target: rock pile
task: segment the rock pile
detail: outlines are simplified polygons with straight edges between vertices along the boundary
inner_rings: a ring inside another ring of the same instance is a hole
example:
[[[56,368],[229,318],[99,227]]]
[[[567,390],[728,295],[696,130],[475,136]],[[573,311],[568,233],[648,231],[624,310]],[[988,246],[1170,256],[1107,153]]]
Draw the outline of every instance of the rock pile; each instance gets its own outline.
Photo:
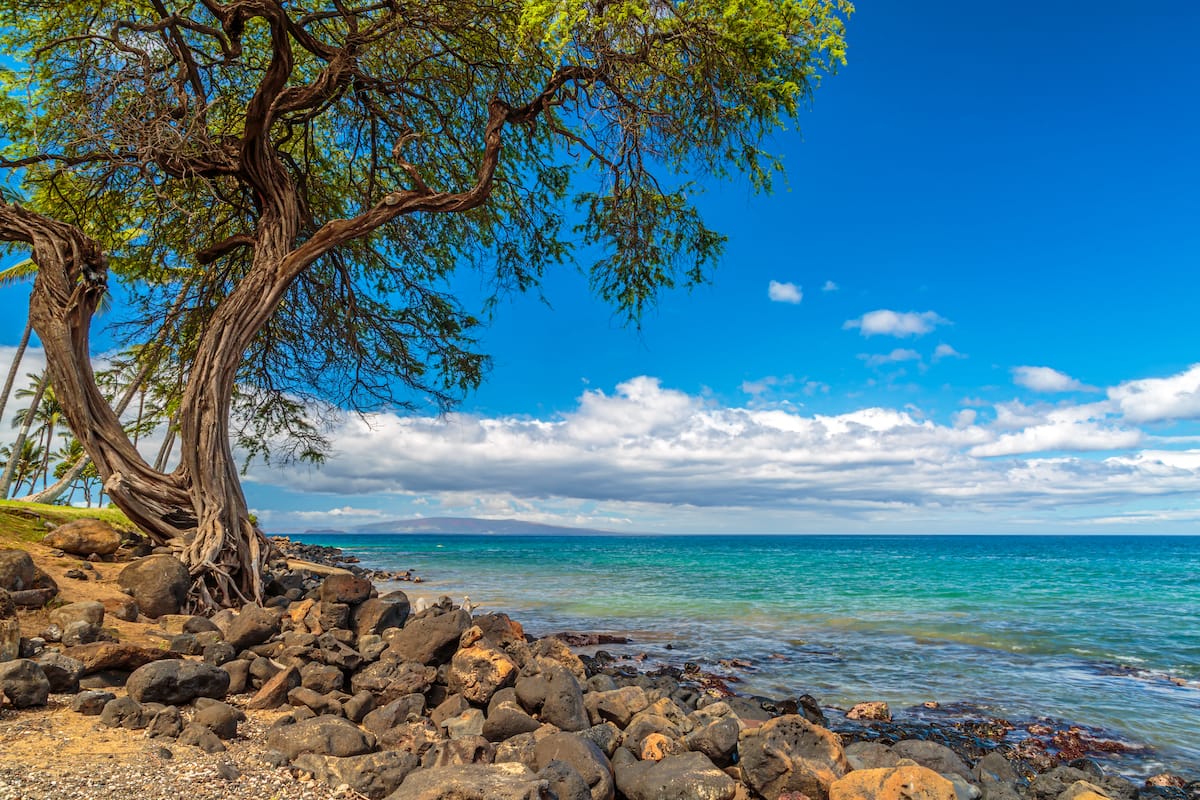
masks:
[[[269,763],[376,800],[618,800],[1193,800],[1200,796],[1200,785],[1167,780],[1143,787],[1104,773],[1086,759],[1038,771],[997,749],[971,762],[948,747],[929,741],[843,743],[812,702],[757,703],[748,698],[722,697],[679,674],[614,670],[605,659],[580,658],[558,638],[534,639],[505,614],[473,615],[446,599],[416,614],[401,591],[381,595],[359,574],[320,575],[274,563],[269,604],[218,613],[212,620],[176,614],[171,557],[156,554],[125,569],[148,578],[126,582],[143,608],[168,609],[158,620],[168,648],[159,650],[99,639],[54,649],[42,638],[21,640],[21,658],[0,664],[0,692],[15,709],[44,704],[51,692],[73,693],[72,708],[109,726],[220,753],[240,732],[248,710],[286,709],[265,734]],[[53,611],[52,625],[65,631],[100,628],[106,611],[99,603],[77,603]],[[885,708],[861,716],[884,717]]]

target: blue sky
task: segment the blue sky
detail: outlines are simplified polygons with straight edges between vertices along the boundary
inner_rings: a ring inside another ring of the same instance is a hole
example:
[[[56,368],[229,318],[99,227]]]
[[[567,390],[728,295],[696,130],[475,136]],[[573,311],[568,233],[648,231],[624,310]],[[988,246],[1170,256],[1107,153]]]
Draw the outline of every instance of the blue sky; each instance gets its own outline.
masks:
[[[763,197],[738,184],[712,185],[700,202],[708,223],[731,238],[710,285],[666,295],[638,329],[630,329],[588,293],[585,277],[569,268],[546,278],[548,306],[526,296],[503,304],[483,340],[496,362],[485,385],[448,418],[347,417],[333,432],[339,454],[324,468],[251,469],[246,494],[269,529],[298,530],[420,515],[498,516],[621,530],[668,532],[1196,532],[1200,527],[1200,340],[1192,328],[1200,249],[1200,60],[1195,57],[1200,11],[1191,4],[862,2],[848,29],[849,64],[821,87],[797,130],[774,137],[789,169],[789,185]],[[23,319],[23,291],[1,292],[0,344],[15,344]]]

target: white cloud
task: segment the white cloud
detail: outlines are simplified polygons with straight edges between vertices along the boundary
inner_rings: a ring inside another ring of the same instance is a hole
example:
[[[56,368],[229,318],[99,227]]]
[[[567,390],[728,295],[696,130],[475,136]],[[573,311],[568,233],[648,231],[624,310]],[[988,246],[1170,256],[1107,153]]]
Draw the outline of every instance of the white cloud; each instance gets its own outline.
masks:
[[[1014,383],[1037,392],[1052,393],[1057,393],[1077,391],[1097,391],[1094,387],[1088,386],[1064,373],[1049,367],[1041,366],[1020,366],[1013,369]]]
[[[768,289],[768,296],[771,301],[795,304],[799,304],[803,298],[802,288],[793,283],[771,280]]]
[[[897,348],[886,354],[860,354],[859,358],[865,361],[868,367],[878,367],[893,363],[897,363],[909,361],[920,361],[921,357],[919,353],[911,349]]]
[[[949,324],[949,321],[932,311],[920,312],[897,312],[892,310],[882,309],[869,312],[856,319],[848,320],[843,326],[844,330],[858,328],[863,336],[884,335],[899,337],[919,336],[929,333],[938,325]]]
[[[838,291],[839,287],[835,282],[831,280],[827,280],[822,287],[822,292],[831,292]]]
[[[974,447],[969,451],[970,455],[980,457],[1004,456],[1056,451],[1088,452],[1127,449],[1135,447],[1143,440],[1140,431],[1090,422],[1050,422],[1003,435],[992,442]]]
[[[754,396],[758,396],[766,393],[776,387],[791,385],[795,380],[793,376],[788,375],[783,377],[773,376],[767,376],[761,379],[744,381],[740,386],[740,390],[744,393]]]
[[[1108,390],[1108,397],[1117,404],[1125,418],[1134,423],[1145,423],[1200,419],[1200,363],[1183,372],[1167,378],[1152,378],[1125,382]]]
[[[809,519],[814,526],[899,525],[905,520],[961,520],[964,514],[987,514],[990,526],[1000,512],[1034,519],[1041,513],[1065,520],[1067,507],[1091,516],[1113,516],[1124,498],[1200,497],[1200,460],[1156,442],[1156,451],[1139,451],[1145,435],[1121,420],[1112,402],[1062,406],[997,405],[994,419],[984,423],[973,409],[962,409],[943,425],[912,411],[870,406],[834,415],[803,413],[793,408],[729,406],[665,387],[655,378],[644,376],[619,384],[614,392],[586,390],[571,410],[551,417],[481,417],[455,413],[444,417],[345,416],[332,433],[339,454],[320,470],[253,467],[251,479],[303,491],[358,495],[436,498],[441,507],[527,518],[547,514],[559,520],[594,516],[635,520],[632,529],[733,529],[749,515],[787,529]],[[1116,455],[1100,459],[1091,453],[1114,451]]]
[[[947,358],[967,358],[964,354],[958,352],[951,346],[942,342],[935,349],[932,358],[934,362]]]
[[[975,424],[978,415],[977,411],[971,408],[966,408],[956,412],[953,418],[953,424],[955,428],[962,429],[967,428]]]

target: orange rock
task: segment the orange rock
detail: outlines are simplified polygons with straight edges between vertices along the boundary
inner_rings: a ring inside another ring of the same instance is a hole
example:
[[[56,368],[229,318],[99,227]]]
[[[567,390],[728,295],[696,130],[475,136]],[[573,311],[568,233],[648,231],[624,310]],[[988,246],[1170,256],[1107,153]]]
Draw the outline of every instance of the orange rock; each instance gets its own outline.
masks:
[[[303,621],[315,604],[315,600],[311,599],[307,599],[299,603],[294,603],[289,607],[288,613],[294,624],[299,624]]]
[[[872,701],[855,704],[846,714],[847,719],[856,720],[868,720],[891,721],[892,717],[887,703],[882,701]]]
[[[660,733],[650,733],[642,740],[641,751],[641,761],[660,761],[668,756],[681,754],[685,750],[680,743]]]
[[[956,796],[953,784],[934,771],[917,765],[888,768],[860,770],[851,772],[833,783],[829,789],[829,800],[955,800]]]

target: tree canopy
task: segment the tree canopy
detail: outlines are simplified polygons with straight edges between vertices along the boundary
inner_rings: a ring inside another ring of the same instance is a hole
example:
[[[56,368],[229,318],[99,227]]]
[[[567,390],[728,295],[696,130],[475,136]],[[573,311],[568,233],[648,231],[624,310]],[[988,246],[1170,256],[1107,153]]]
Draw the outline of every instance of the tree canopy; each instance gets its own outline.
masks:
[[[487,362],[473,338],[478,319],[449,292],[446,277],[459,268],[479,268],[499,292],[532,288],[547,269],[583,254],[595,294],[635,320],[663,289],[697,283],[720,254],[723,238],[702,221],[691,199],[696,180],[742,173],[766,190],[781,166],[768,149],[769,136],[792,123],[822,77],[843,62],[846,0],[425,0],[167,2],[163,0],[0,0],[0,37],[11,60],[4,70],[0,114],[6,201],[0,204],[0,239],[30,250],[38,269],[30,309],[63,410],[119,506],[158,540],[175,544],[197,578],[197,603],[204,606],[257,595],[259,548],[232,465],[228,416],[238,403],[261,432],[294,426],[301,454],[317,455],[321,442],[301,413],[311,397],[354,409],[402,401],[401,387],[448,402],[479,383]],[[129,338],[162,343],[142,349],[175,365],[183,462],[169,475],[142,460],[98,391],[89,366],[88,330],[111,271],[127,284]]]

